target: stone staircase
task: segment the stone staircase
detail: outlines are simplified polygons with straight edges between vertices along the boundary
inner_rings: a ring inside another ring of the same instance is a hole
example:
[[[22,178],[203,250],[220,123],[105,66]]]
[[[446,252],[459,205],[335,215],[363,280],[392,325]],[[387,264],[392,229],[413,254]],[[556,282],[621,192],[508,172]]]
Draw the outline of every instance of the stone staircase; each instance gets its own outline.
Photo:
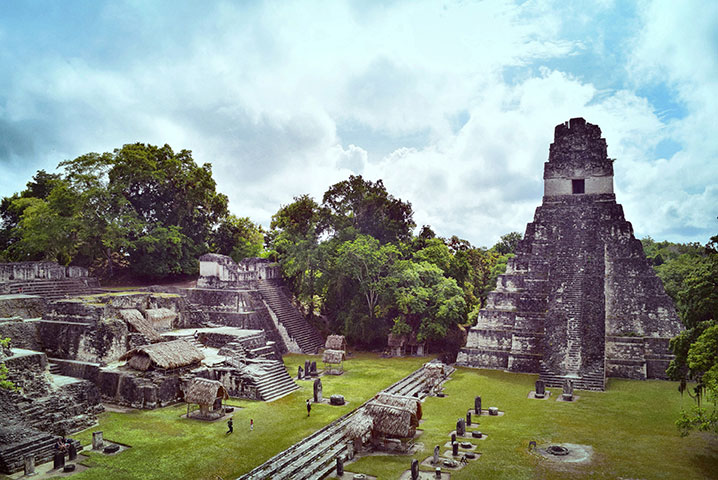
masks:
[[[278,285],[265,280],[258,280],[257,285],[260,292],[264,300],[276,315],[280,322],[286,329],[288,334],[297,344],[303,353],[308,354],[316,354],[324,345],[324,341],[318,331],[311,325],[306,320],[296,307],[294,307],[287,296]]]
[[[35,459],[35,464],[38,465],[52,460],[55,452],[54,446],[58,437],[49,433],[39,432],[28,432],[24,437],[23,442],[0,446],[0,472],[7,473],[13,473],[23,470],[24,464],[24,457],[31,454]],[[68,442],[74,443],[78,451],[82,448],[78,440],[68,439]]]
[[[347,442],[344,431],[353,416],[369,402],[365,402],[355,410],[341,417],[292,446],[276,455],[244,476],[239,480],[258,480],[270,478],[277,480],[289,479],[296,480],[321,480],[334,472],[337,458],[347,452]],[[423,367],[387,388],[383,392],[402,395],[415,396],[425,395],[425,376]],[[454,371],[453,367],[449,367],[447,377]]]
[[[580,374],[580,378],[568,375],[560,375],[549,372],[542,363],[540,377],[540,379],[544,381],[548,387],[562,388],[566,379],[570,379],[575,390],[605,391],[605,367],[596,369],[589,372]]]
[[[300,388],[293,380],[288,373],[283,363],[278,361],[263,361],[262,366],[265,371],[264,374],[256,378],[257,388],[263,400],[269,402],[285,396]]]
[[[81,278],[70,278],[54,280],[38,280],[13,282],[5,285],[5,289],[6,293],[15,294],[23,294],[40,296],[49,300],[56,300],[62,298],[100,293],[103,291],[100,287],[97,279],[92,277],[83,277]]]
[[[62,371],[60,365],[57,363],[49,361],[48,364],[49,368],[49,372],[54,375],[62,375]]]

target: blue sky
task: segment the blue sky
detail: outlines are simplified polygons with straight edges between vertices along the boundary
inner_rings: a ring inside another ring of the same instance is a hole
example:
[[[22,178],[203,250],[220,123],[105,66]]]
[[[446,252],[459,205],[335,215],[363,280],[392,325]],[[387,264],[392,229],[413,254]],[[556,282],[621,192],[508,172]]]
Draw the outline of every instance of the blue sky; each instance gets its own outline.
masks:
[[[639,238],[648,235],[660,240],[705,242],[718,231],[718,122],[718,2],[409,1],[241,2],[67,1],[4,2],[0,29],[0,196],[21,190],[38,168],[54,171],[59,162],[90,152],[104,152],[136,141],[192,150],[197,163],[211,162],[218,189],[228,195],[232,212],[268,226],[272,213],[305,192],[319,199],[328,186],[355,173],[372,180],[381,178],[391,193],[413,204],[417,225],[429,224],[442,236],[458,235],[477,245],[491,246],[504,232],[524,230],[542,196],[542,172],[555,125],[578,115],[601,127],[614,163],[616,195]]]

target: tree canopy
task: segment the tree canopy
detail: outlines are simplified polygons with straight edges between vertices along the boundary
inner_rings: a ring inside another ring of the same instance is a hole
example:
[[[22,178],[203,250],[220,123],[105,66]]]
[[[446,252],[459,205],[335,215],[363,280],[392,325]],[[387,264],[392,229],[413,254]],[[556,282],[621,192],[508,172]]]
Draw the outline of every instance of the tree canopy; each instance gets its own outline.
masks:
[[[671,347],[675,355],[667,371],[669,377],[680,382],[680,393],[686,392],[697,401],[695,407],[682,412],[677,424],[682,434],[686,435],[692,430],[718,432],[718,410],[715,405],[718,400],[718,250],[718,236],[714,236],[707,245],[690,244],[684,245],[667,242],[656,243],[650,238],[642,240],[648,258],[654,260],[654,267],[663,282],[667,292],[674,300],[677,310],[685,328],[683,332],[671,341]],[[706,403],[713,404],[712,408],[706,407]],[[696,384],[688,386],[692,380]]]
[[[40,170],[22,193],[3,199],[0,212],[3,221],[0,238],[3,242],[3,256],[9,260],[48,260],[91,267],[100,276],[112,276],[119,269],[127,268],[133,275],[154,278],[180,274],[191,274],[197,271],[196,258],[209,250],[212,231],[228,216],[226,195],[217,193],[209,162],[199,167],[194,161],[190,151],[184,150],[176,153],[167,145],[160,147],[138,143],[126,145],[109,153],[90,153],[61,163],[63,174],[49,174]]]

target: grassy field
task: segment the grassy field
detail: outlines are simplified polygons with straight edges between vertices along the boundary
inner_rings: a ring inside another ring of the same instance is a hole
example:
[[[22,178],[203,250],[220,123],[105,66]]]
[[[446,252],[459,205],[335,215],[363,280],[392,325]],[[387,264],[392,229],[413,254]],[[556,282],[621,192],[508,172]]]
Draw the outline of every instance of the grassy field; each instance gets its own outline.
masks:
[[[427,358],[382,359],[370,354],[357,354],[345,363],[347,372],[343,375],[322,377],[324,397],[337,393],[344,395],[348,403],[344,406],[313,405],[311,417],[307,418],[305,400],[312,397],[312,381],[299,382],[301,389],[272,403],[230,399],[229,404],[240,407],[234,414],[234,433],[226,436],[227,422],[205,422],[180,418],[187,411],[184,404],[148,411],[134,411],[130,413],[105,412],[99,418],[100,425],[75,436],[85,445],[91,444],[92,431],[102,430],[104,439],[132,446],[114,457],[90,452],[90,458],[84,463],[92,468],[74,476],[76,480],[103,479],[209,479],[216,480],[218,476],[226,480],[236,478],[337,418],[352,410],[378,392],[420,367]],[[305,359],[321,362],[321,356],[286,355],[284,360],[289,372],[296,375],[297,367],[304,364]],[[254,431],[249,430],[250,419],[254,419]]]
[[[443,447],[456,423],[473,405],[474,396],[481,394],[484,408],[497,405],[506,415],[499,417],[480,416],[480,430],[489,436],[486,440],[476,441],[482,456],[462,470],[452,474],[452,479],[619,479],[718,479],[718,439],[703,434],[680,438],[674,423],[683,402],[688,406],[692,400],[687,397],[682,400],[674,382],[652,381],[609,380],[607,392],[575,392],[581,397],[576,403],[556,402],[561,389],[551,389],[554,395],[548,400],[527,399],[527,394],[532,390],[536,375],[512,374],[495,371],[459,368],[445,385],[446,398],[428,398],[423,405],[425,421],[419,427],[425,431],[417,440],[425,445],[424,450],[413,457],[421,461],[430,456],[435,445]],[[594,455],[590,463],[568,466],[550,461],[528,452],[527,445],[532,439],[539,444],[573,443],[593,446]],[[351,471],[358,471],[382,478],[395,478],[410,466],[410,457],[367,456],[346,468]]]
[[[346,466],[347,470],[368,473],[382,479],[395,479],[410,466],[411,458],[422,460],[431,455],[435,445],[444,445],[457,420],[472,406],[474,395],[482,395],[484,408],[496,406],[506,413],[500,417],[482,416],[480,429],[489,436],[486,440],[476,441],[482,456],[461,471],[452,473],[452,479],[618,479],[693,479],[718,478],[718,442],[714,436],[694,435],[681,439],[673,423],[682,405],[690,406],[691,398],[681,398],[673,382],[610,380],[606,392],[577,392],[581,399],[574,403],[555,402],[559,390],[548,400],[533,400],[526,398],[537,376],[459,368],[445,385],[446,398],[428,398],[423,405],[424,420],[419,428],[424,432],[417,439],[425,448],[414,456],[368,456]],[[345,363],[345,375],[323,377],[324,395],[343,394],[350,404],[344,406],[315,405],[310,418],[306,417],[305,400],[311,397],[311,382],[301,382],[301,390],[270,404],[233,399],[230,403],[239,407],[234,416],[234,434],[225,436],[226,422],[207,423],[179,418],[187,410],[184,405],[124,414],[107,412],[100,416],[100,425],[77,436],[85,445],[91,443],[91,430],[102,430],[106,439],[130,445],[129,449],[113,457],[92,453],[86,463],[93,468],[73,477],[78,480],[93,479],[155,479],[178,478],[197,479],[236,478],[297,441],[351,410],[380,390],[419,367],[427,358],[384,359],[368,354],[358,354]],[[573,443],[593,446],[594,454],[590,463],[571,466],[560,465],[527,452],[529,440],[536,440],[538,444]],[[320,358],[289,354],[284,361],[293,375],[305,359]],[[255,421],[254,432],[249,431],[249,418]]]

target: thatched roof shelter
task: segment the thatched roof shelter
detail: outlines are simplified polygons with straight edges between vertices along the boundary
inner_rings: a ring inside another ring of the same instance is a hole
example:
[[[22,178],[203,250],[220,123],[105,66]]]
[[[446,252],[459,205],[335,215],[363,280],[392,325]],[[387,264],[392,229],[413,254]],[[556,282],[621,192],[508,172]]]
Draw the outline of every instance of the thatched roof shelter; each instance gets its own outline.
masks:
[[[372,431],[373,435],[391,438],[404,438],[413,437],[419,424],[418,419],[414,413],[409,409],[402,407],[383,404],[376,401],[372,401],[366,405],[365,409],[367,414],[372,417],[373,426]]]
[[[224,386],[219,381],[202,378],[194,378],[185,391],[185,402],[202,405],[212,405],[217,398],[228,399],[229,397],[228,393]]]
[[[353,415],[345,428],[345,433],[348,438],[353,439],[361,439],[362,441],[366,441],[370,435],[373,427],[373,417],[367,413],[364,408],[359,411]]]
[[[340,350],[325,350],[323,354],[323,362],[327,364],[340,364],[345,358],[345,352]]]
[[[423,375],[426,379],[426,381],[430,386],[434,386],[441,382],[441,381],[446,375],[446,365],[440,362],[429,362],[424,365]]]
[[[344,335],[328,335],[325,345],[325,349],[330,350],[336,350],[345,351],[347,347],[346,341]]]
[[[119,312],[120,316],[135,330],[143,335],[146,339],[152,343],[160,342],[162,338],[160,335],[155,329],[151,321],[149,321],[138,309],[121,309]]]
[[[421,403],[416,397],[411,397],[386,393],[383,392],[376,395],[373,401],[381,404],[404,408],[412,412],[413,415],[417,417],[417,420],[421,420],[423,414],[422,410]]]
[[[122,356],[119,360],[128,360],[128,365],[135,369],[145,371],[151,368],[166,369],[172,369],[194,364],[201,362],[206,357],[195,346],[182,339],[173,341],[157,343],[150,345],[144,345],[129,351]]]

